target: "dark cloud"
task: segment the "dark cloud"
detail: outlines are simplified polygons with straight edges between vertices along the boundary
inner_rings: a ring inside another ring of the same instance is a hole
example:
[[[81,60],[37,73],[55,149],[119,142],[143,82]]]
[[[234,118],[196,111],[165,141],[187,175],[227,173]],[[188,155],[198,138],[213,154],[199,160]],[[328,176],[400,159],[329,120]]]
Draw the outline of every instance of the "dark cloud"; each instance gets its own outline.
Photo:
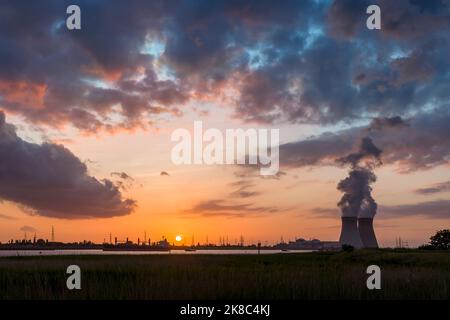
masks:
[[[113,172],[112,171],[111,176],[114,176],[124,180],[129,180],[134,181],[134,180],[131,176],[124,172]]]
[[[84,131],[93,132],[101,129],[112,130],[145,127],[151,119],[162,113],[177,114],[177,105],[187,99],[184,89],[171,80],[159,79],[153,66],[154,56],[143,51],[147,37],[157,29],[162,36],[161,20],[168,14],[166,2],[133,1],[126,4],[120,1],[103,2],[81,1],[62,1],[47,1],[41,4],[31,1],[16,2],[12,1],[3,1],[0,8],[2,15],[0,26],[0,105],[5,109],[20,113],[28,120],[35,123],[59,126],[69,123]],[[71,32],[65,28],[66,8],[69,4],[78,4],[82,12],[82,29]],[[174,1],[170,6],[178,5]]]
[[[374,118],[371,122],[369,126],[369,131],[380,131],[385,129],[396,128],[400,128],[409,126],[408,122],[403,119],[399,116],[396,116],[392,117],[382,117]]]
[[[388,36],[396,38],[406,38],[424,36],[431,32],[434,33],[446,33],[450,28],[450,2],[447,0],[433,0],[429,1],[417,0],[405,0],[395,1],[383,0],[379,2],[383,12],[384,27],[383,32]],[[414,21],[414,26],[409,24]]]
[[[327,15],[327,23],[328,21],[327,29],[328,33],[336,37],[342,37],[344,38],[353,37],[365,27],[365,22],[367,17],[364,13],[366,12],[366,8],[371,4],[370,1],[364,0],[355,1],[351,0],[336,0],[338,1],[333,1]]]
[[[14,202],[29,209],[33,214],[50,217],[72,219],[109,217],[126,215],[132,213],[136,203],[130,199],[123,199],[119,189],[109,180],[99,181],[88,174],[86,165],[67,149],[61,145],[46,143],[40,145],[27,142],[17,136],[15,127],[5,122],[5,114],[0,111],[0,199]]]
[[[399,0],[395,1],[385,0],[368,1],[366,0],[355,1],[349,0],[334,0],[330,7],[327,18],[328,32],[333,36],[345,38],[353,38],[367,32],[366,23],[367,16],[366,9],[369,5],[375,4],[379,6],[381,10],[381,19],[382,23],[380,32],[385,36],[397,39],[408,38],[414,38],[426,35],[430,32],[437,33],[444,32],[450,28],[450,2],[446,0],[433,0],[429,1],[419,0]]]
[[[385,206],[381,206],[379,210],[381,216],[386,219],[391,218],[418,216],[434,219],[450,219],[450,200],[437,200],[433,201],[423,202],[419,203],[406,205]]]
[[[330,7],[325,9],[328,17],[328,34],[323,35],[323,25],[317,21],[305,32],[308,45],[292,44],[277,48],[278,55],[275,63],[268,63],[253,71],[244,73],[237,109],[237,117],[251,121],[268,122],[283,120],[295,122],[324,123],[332,123],[357,120],[363,115],[375,116],[396,114],[405,115],[412,111],[423,110],[428,103],[443,104],[448,100],[441,93],[449,86],[447,72],[450,67],[448,30],[450,26],[449,2],[445,3],[442,11],[420,11],[418,6],[405,1],[382,1],[383,28],[381,32],[389,37],[377,37],[377,31],[368,32],[365,22],[366,16],[365,9],[370,3],[366,1],[341,1],[334,1]]]
[[[114,180],[113,182],[116,187],[123,191],[129,191],[135,187],[140,185],[139,183],[135,181],[135,179],[128,174],[124,172],[113,172],[109,175],[116,178],[115,182]]]
[[[280,164],[282,168],[290,168],[310,166],[334,165],[336,159],[342,158],[353,151],[363,136],[370,132],[370,136],[374,143],[383,149],[382,160],[384,164],[395,165],[398,171],[405,173],[413,171],[429,169],[441,165],[448,165],[450,160],[450,129],[448,125],[450,118],[450,110],[447,106],[427,112],[420,113],[407,121],[408,125],[402,125],[403,121],[396,125],[384,125],[377,130],[373,129],[374,122],[379,127],[379,120],[372,121],[372,126],[351,128],[333,133],[326,133],[316,137],[296,142],[280,145]],[[395,122],[399,120],[390,120],[389,123]]]
[[[309,138],[305,140],[284,144],[280,146],[280,163],[281,167],[288,168],[311,166],[330,165],[334,165],[336,159],[342,157],[351,152],[354,145],[356,144],[361,128],[344,130],[336,133],[325,133],[321,135]]]
[[[355,112],[359,112],[360,107],[357,103],[357,89],[350,86],[350,73],[348,61],[356,57],[357,52],[352,47],[327,38],[321,37],[315,41],[315,45],[307,48],[289,48],[277,59],[277,63],[261,66],[258,70],[247,72],[243,78],[236,110],[236,117],[244,120],[268,123],[279,121],[318,123],[334,122],[355,117]],[[301,55],[290,51],[304,51]],[[334,52],[331,59],[330,52]]]
[[[378,219],[392,219],[406,217],[420,217],[432,219],[450,219],[450,200],[433,200],[435,201],[422,202],[413,204],[393,205],[380,205],[378,209]],[[312,213],[316,213],[315,217],[324,218],[334,218],[338,216],[338,209],[332,208],[314,208]]]
[[[428,82],[434,76],[436,72],[435,67],[430,60],[431,58],[427,52],[423,49],[413,51],[410,55],[406,57],[402,57],[395,59],[391,62],[391,68],[397,75],[393,81],[393,84],[401,86],[401,85],[416,81],[419,82]]]
[[[399,116],[403,118],[428,110],[432,107],[448,108],[450,80],[450,4],[449,0],[348,1],[306,1],[286,0],[276,4],[269,0],[185,1],[55,1],[49,0],[42,3],[27,1],[3,1],[0,5],[0,107],[20,115],[33,124],[55,126],[70,124],[85,132],[131,130],[157,124],[160,118],[180,116],[189,102],[200,100],[224,101],[234,109],[234,116],[242,121],[267,123],[282,122],[324,124],[347,124],[364,119]],[[436,128],[426,133],[415,125],[394,135],[399,139],[406,139],[406,144],[396,142],[400,148],[395,152],[393,139],[389,140],[385,161],[406,163],[412,169],[423,168],[445,162],[446,150],[438,145],[439,133]],[[337,137],[323,136],[310,143],[291,144],[284,147],[290,165],[304,165],[322,163],[350,152],[356,137],[346,137],[355,133],[350,131]],[[82,10],[82,30],[70,31],[65,29],[66,8],[70,4],[79,4]],[[370,4],[379,4],[382,11],[382,30],[370,31],[365,27],[366,7]],[[417,146],[409,136],[414,136],[435,147]],[[311,155],[298,156],[297,148],[313,148]],[[374,126],[390,126],[387,121]],[[420,157],[408,157],[412,153]]]
[[[331,37],[319,34],[324,29],[322,24],[312,18],[315,22],[305,32],[306,43],[294,45],[293,43],[277,49],[278,55],[276,63],[263,65],[255,71],[244,73],[237,112],[238,118],[262,122],[272,122],[278,120],[286,120],[296,122],[307,122],[332,123],[357,119],[364,114],[375,116],[397,114],[403,115],[412,110],[423,109],[427,103],[437,98],[437,92],[448,86],[448,80],[446,75],[450,62],[441,52],[448,51],[448,34],[433,26],[432,31],[412,39],[407,37],[404,41],[392,41],[375,37],[367,31],[365,24],[366,15],[365,9],[369,3],[365,1],[335,1],[330,7],[325,9],[329,19],[328,31],[333,30]],[[411,4],[405,2],[396,8],[396,18],[403,18],[402,14],[413,10]],[[402,19],[401,26],[411,31],[415,15],[411,20]],[[335,40],[333,35],[337,33],[343,35],[348,41]],[[427,12],[428,20],[432,21],[435,17],[433,13]],[[444,103],[445,99],[438,98],[439,102]],[[445,25],[450,28],[450,22]],[[414,26],[421,25],[414,22]]]
[[[349,165],[353,168],[360,167],[362,162],[366,160],[369,162],[369,167],[372,167],[381,163],[380,156],[381,158],[382,151],[373,143],[372,139],[368,137],[363,137],[360,142],[358,151],[349,154],[343,157],[336,159],[336,162],[343,165]]]
[[[160,174],[160,176],[169,176],[169,173],[165,171],[162,171]]]
[[[417,189],[414,192],[418,194],[425,195],[427,195],[439,193],[450,192],[450,181],[445,181],[447,182],[438,183],[431,186]]]
[[[449,98],[450,43],[448,30],[450,26],[449,2],[436,0],[427,2],[416,0],[374,1],[381,6],[383,23],[381,32],[369,32],[365,26],[367,1],[283,1],[274,6],[271,0],[224,1],[126,1],[62,1],[31,1],[1,1],[0,10],[0,106],[6,110],[21,114],[30,122],[55,126],[70,124],[84,131],[110,130],[144,128],[156,122],[163,114],[170,117],[182,115],[185,105],[194,100],[229,98],[230,89],[234,98],[225,100],[235,109],[234,116],[242,120],[270,123],[278,121],[305,123],[331,123],[350,122],[361,118],[398,115],[404,116],[428,108],[430,104],[443,105]],[[82,30],[68,31],[65,27],[65,10],[68,4],[78,4],[82,11]]]
[[[258,216],[262,216],[279,212],[280,209],[273,207],[258,207],[251,203],[238,204],[234,203],[228,203],[223,200],[210,200],[206,201],[200,202],[194,206],[190,209],[185,211],[187,214],[204,216],[209,217],[239,217]]]

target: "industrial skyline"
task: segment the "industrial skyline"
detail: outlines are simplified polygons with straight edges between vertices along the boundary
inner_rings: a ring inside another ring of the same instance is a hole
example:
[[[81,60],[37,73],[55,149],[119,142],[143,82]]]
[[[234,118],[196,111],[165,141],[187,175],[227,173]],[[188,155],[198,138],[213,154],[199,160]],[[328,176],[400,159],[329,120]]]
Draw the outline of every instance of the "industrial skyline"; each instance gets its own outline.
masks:
[[[270,246],[293,243],[299,241],[321,241],[333,243],[339,243],[339,245],[350,245],[356,248],[378,248],[378,244],[373,226],[373,219],[367,218],[342,217],[341,233],[338,240],[323,240],[315,238],[305,238],[298,236],[291,237],[286,238],[282,236],[273,241],[269,241],[263,238],[259,239],[248,239],[240,233],[239,237],[233,237],[226,235],[206,236],[205,239],[197,241],[194,234],[189,237],[182,235],[177,235],[172,239],[162,235],[147,236],[147,231],[142,231],[143,239],[139,235],[118,237],[111,232],[98,243],[117,244],[124,244],[128,243],[139,244],[154,244],[165,238],[171,244],[182,246],[203,246],[207,245],[222,246],[254,246],[260,243],[266,246]],[[34,243],[39,239],[48,242],[64,242],[56,239],[55,229],[52,225],[50,233],[46,237],[45,233],[39,234],[36,230],[29,234],[25,230],[22,238],[14,239],[9,239],[2,243],[30,242]],[[398,248],[409,247],[408,239],[403,239],[399,236],[396,236],[387,247]],[[68,243],[96,243],[88,239],[78,239],[73,241],[65,241]]]

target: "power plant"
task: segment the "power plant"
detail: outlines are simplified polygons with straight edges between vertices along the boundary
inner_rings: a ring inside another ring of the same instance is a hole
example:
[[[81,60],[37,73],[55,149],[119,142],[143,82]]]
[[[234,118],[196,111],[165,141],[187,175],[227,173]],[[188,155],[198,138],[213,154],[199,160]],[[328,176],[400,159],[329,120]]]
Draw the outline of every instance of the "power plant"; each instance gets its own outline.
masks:
[[[358,227],[359,233],[362,243],[365,248],[378,248],[378,245],[373,226],[373,218],[358,218]]]
[[[378,248],[378,245],[373,226],[373,218],[368,218],[362,217],[358,218],[354,217],[342,217],[342,226],[339,241],[342,245],[350,245],[356,248]]]
[[[359,151],[336,160],[343,165],[350,165],[349,175],[338,183],[337,189],[344,193],[338,204],[342,212],[342,226],[339,242],[343,245],[350,245],[356,248],[378,248],[378,244],[376,238],[373,226],[373,219],[377,211],[377,204],[372,195],[372,189],[371,185],[376,181],[376,177],[372,170],[377,166],[381,165],[380,154],[381,156],[381,150],[377,148],[369,137],[366,137],[361,140]]]
[[[363,246],[363,242],[362,242],[360,234],[358,230],[357,218],[355,217],[343,217],[341,218],[342,222],[342,226],[339,241],[342,245],[350,245],[356,248],[362,248]]]

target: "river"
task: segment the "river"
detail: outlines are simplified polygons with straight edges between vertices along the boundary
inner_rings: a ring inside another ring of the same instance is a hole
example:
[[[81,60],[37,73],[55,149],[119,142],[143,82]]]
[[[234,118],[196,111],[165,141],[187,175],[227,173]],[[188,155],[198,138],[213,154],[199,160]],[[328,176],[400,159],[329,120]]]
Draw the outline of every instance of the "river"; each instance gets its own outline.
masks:
[[[229,254],[258,254],[258,250],[206,250],[186,251],[182,250],[160,251],[113,251],[91,250],[18,250],[0,250],[0,257],[29,256],[42,256],[75,255],[157,255],[180,254],[186,255],[187,254],[191,255],[212,254],[218,255]],[[291,250],[287,251],[275,250],[261,250],[260,254],[278,254],[301,253],[312,252],[315,250]]]

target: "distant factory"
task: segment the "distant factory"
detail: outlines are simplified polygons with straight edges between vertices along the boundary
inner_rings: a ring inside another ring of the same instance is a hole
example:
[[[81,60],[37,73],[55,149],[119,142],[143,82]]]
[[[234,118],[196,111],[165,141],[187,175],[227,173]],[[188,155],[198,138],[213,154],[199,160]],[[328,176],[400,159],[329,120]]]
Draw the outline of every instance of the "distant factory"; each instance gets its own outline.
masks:
[[[300,238],[294,241],[284,242],[274,245],[273,249],[290,250],[340,250],[342,246],[340,242],[336,241],[323,241],[316,239],[307,240]]]

